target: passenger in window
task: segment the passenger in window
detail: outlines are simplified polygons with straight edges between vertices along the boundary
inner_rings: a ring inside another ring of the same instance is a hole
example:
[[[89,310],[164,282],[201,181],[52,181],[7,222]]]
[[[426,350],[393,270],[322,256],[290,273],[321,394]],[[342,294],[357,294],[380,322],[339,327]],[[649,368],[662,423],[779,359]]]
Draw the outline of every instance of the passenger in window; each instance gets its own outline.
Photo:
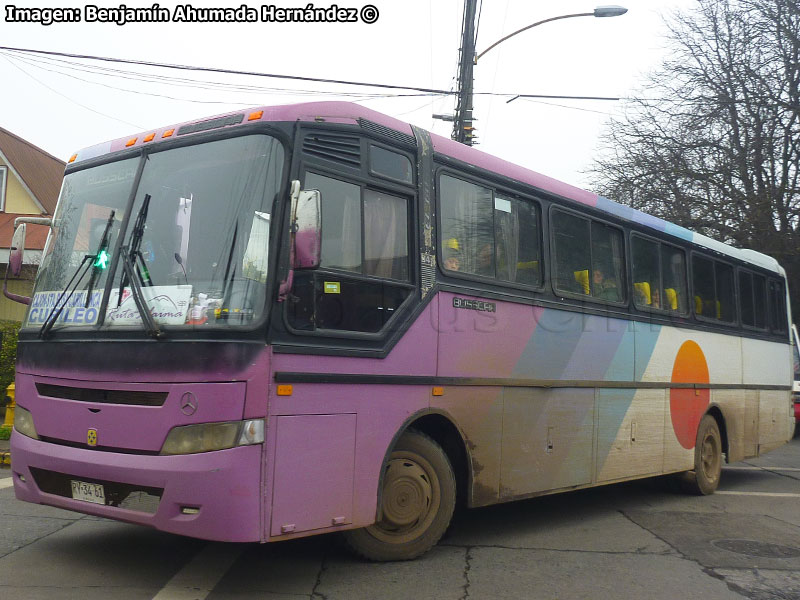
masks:
[[[491,243],[485,243],[480,249],[477,255],[476,274],[484,276],[494,276],[494,266],[493,262],[494,254],[494,250]]]
[[[661,304],[660,293],[658,287],[654,287],[652,291],[652,307],[657,309],[661,308]]]
[[[445,243],[444,254],[444,269],[452,271],[460,271],[461,259],[460,247],[457,238],[450,238]]]
[[[616,283],[613,279],[607,279],[604,272],[600,269],[594,269],[593,274],[592,289],[594,297],[604,300],[615,301],[619,301],[620,298],[619,293]]]

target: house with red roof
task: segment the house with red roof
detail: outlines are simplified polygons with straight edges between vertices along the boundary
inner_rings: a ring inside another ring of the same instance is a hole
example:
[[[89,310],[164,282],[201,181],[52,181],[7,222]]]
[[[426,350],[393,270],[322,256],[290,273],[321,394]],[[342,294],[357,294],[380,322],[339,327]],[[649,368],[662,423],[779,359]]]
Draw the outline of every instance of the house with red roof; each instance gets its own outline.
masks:
[[[5,276],[15,219],[20,216],[53,216],[59,195],[64,171],[65,163],[9,131],[0,127],[0,276]],[[41,225],[28,225],[25,245],[24,268],[19,277],[8,281],[8,291],[22,295],[31,295],[34,277],[39,264],[49,228]],[[0,320],[22,321],[27,307],[0,295]]]

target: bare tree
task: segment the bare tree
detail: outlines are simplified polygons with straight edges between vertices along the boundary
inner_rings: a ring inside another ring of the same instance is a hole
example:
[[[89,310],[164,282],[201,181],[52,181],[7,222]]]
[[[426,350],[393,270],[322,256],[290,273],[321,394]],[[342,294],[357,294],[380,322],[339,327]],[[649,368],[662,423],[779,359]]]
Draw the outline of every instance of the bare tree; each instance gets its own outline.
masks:
[[[795,315],[800,316],[800,8],[796,0],[698,0],[693,10],[673,16],[669,23],[671,55],[651,77],[641,96],[627,105],[622,116],[611,121],[603,139],[603,151],[592,170],[599,193],[738,247],[752,248],[775,257],[787,270]]]

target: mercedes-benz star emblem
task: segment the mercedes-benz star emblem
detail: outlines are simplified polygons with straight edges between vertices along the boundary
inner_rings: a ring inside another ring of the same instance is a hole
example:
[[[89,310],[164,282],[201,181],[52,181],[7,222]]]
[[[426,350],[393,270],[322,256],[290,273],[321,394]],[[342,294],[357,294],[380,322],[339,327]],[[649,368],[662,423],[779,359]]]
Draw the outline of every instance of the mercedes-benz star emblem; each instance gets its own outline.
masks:
[[[182,413],[187,416],[193,415],[196,411],[198,407],[198,403],[195,395],[191,392],[186,392],[182,395],[180,407]]]

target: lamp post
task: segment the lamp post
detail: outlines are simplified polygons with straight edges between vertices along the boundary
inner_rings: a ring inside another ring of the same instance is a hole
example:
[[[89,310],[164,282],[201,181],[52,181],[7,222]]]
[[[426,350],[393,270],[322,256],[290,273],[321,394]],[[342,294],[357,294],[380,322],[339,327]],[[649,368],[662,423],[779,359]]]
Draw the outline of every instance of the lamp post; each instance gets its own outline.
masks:
[[[553,21],[579,17],[592,17],[603,18],[620,16],[627,12],[627,8],[614,5],[596,7],[593,12],[577,13],[553,17],[536,22],[519,29],[507,35],[489,46],[479,54],[475,54],[474,47],[474,28],[475,0],[466,0],[465,7],[464,25],[459,80],[458,102],[455,114],[453,118],[454,124],[452,139],[468,145],[473,145],[474,131],[472,112],[473,107],[472,88],[473,83],[472,70],[472,65],[477,64],[478,60],[488,52],[503,42],[516,35],[537,26]],[[472,64],[465,65],[466,61]]]

